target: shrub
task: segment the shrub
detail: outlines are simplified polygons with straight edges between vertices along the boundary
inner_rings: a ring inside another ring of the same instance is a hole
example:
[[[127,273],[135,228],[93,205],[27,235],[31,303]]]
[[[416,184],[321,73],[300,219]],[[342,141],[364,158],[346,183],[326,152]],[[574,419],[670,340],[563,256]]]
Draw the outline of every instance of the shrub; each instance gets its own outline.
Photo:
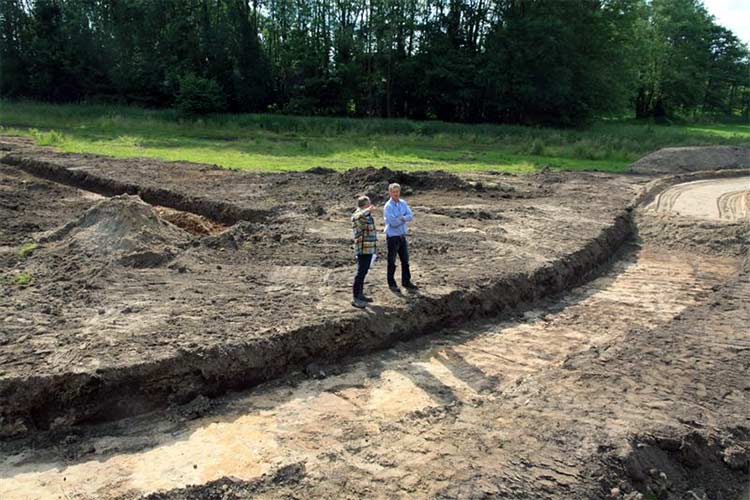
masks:
[[[43,146],[56,146],[60,145],[64,142],[65,138],[64,134],[56,130],[42,131],[35,129],[30,130],[32,136],[37,144]]]
[[[226,108],[226,101],[223,90],[215,80],[205,78],[192,74],[188,74],[179,79],[179,88],[175,103],[175,107],[183,113],[191,115],[204,114],[224,111]]]

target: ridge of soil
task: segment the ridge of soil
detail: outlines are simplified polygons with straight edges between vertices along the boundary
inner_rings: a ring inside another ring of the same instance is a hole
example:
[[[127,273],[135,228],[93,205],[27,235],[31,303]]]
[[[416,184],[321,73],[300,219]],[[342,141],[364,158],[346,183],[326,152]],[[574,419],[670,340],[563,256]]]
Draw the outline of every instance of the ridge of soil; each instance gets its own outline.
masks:
[[[233,224],[241,220],[252,221],[264,221],[269,215],[268,211],[244,207],[221,200],[215,200],[151,185],[140,185],[137,180],[129,181],[104,177],[90,172],[65,167],[55,163],[26,158],[11,154],[1,158],[2,163],[17,167],[36,176],[108,196],[124,194],[137,195],[145,202],[155,205],[161,205],[178,210],[195,213],[224,224]]]
[[[146,158],[119,159],[68,153],[57,153],[46,150],[20,149],[0,158],[0,162],[13,166],[39,177],[108,196],[123,194],[138,195],[145,202],[199,215],[222,224],[231,225],[240,221],[265,222],[302,211],[322,216],[332,197],[354,201],[358,195],[366,194],[375,202],[386,201],[388,183],[401,182],[405,197],[416,191],[460,191],[487,192],[488,196],[511,199],[540,197],[549,192],[542,175],[537,183],[532,175],[528,183],[499,183],[492,179],[469,181],[443,171],[407,173],[386,168],[358,168],[335,174],[321,174],[320,169],[287,173],[260,173],[233,171],[212,166],[185,162],[167,162]]]

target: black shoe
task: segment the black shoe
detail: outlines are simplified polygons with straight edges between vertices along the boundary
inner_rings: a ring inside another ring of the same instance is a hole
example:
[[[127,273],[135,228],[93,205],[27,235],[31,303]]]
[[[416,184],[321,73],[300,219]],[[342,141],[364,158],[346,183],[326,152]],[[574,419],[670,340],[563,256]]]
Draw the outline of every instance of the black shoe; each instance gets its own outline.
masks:
[[[358,297],[357,298],[361,301],[368,303],[374,302],[373,301],[373,299],[363,294]]]
[[[367,303],[358,298],[354,298],[351,303],[354,307],[362,309],[366,308],[367,304]]]
[[[402,293],[401,292],[400,288],[396,285],[395,284],[393,285],[389,285],[389,289],[393,292],[398,294]]]
[[[420,288],[414,284],[410,282],[406,283],[405,283],[402,285],[405,289],[410,290],[417,290]]]

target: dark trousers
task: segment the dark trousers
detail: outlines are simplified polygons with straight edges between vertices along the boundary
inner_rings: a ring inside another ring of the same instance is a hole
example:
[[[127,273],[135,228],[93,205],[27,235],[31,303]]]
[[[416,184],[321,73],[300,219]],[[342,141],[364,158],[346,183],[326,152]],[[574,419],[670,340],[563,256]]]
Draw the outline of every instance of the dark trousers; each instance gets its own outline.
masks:
[[[369,270],[371,263],[372,255],[368,254],[357,254],[357,268],[353,286],[353,293],[354,299],[363,295],[363,291],[365,278]]]
[[[396,266],[396,256],[398,256],[401,264],[401,280],[403,285],[411,282],[411,276],[409,266],[409,258],[407,241],[405,236],[393,236],[387,238],[387,278],[389,287],[397,285],[394,278]]]

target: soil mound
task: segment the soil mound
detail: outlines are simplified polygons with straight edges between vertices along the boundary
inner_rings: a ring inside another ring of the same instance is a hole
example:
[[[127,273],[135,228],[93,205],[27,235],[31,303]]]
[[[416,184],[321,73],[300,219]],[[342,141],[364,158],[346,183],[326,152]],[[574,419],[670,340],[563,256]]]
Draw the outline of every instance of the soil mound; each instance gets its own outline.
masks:
[[[364,168],[355,168],[339,174],[342,183],[349,186],[351,190],[363,193],[370,197],[372,201],[381,201],[386,198],[389,183],[399,183],[402,187],[402,192],[408,195],[414,190],[431,190],[435,189],[452,190],[471,188],[469,184],[457,176],[443,171],[417,172],[413,173],[390,169],[386,167],[379,168],[368,167]]]
[[[626,490],[645,492],[648,498],[739,498],[743,496],[743,485],[747,476],[749,452],[746,448],[745,429],[733,429],[729,434],[705,436],[695,431],[683,436],[668,430],[662,435],[651,435],[637,436],[631,444],[631,450],[621,462],[619,488],[608,498],[636,498],[636,494],[625,495]],[[691,493],[692,497],[684,496]]]
[[[153,207],[145,203],[137,196],[123,195],[104,200],[92,207],[78,218],[44,236],[42,242],[57,243],[56,248],[65,252],[76,252],[90,258],[97,258],[131,267],[155,267],[168,261],[176,255],[177,248],[188,243],[190,237],[185,231],[159,217]]]
[[[159,217],[195,235],[208,235],[220,233],[228,228],[225,225],[214,222],[202,216],[188,212],[181,211],[157,205],[154,209]]]
[[[636,173],[675,173],[712,170],[750,168],[750,148],[723,146],[715,146],[711,147],[690,147],[664,148],[650,154],[630,165],[630,171]]]
[[[337,173],[334,169],[318,166],[306,170],[308,171],[305,172],[310,174],[317,175],[329,175]]]

